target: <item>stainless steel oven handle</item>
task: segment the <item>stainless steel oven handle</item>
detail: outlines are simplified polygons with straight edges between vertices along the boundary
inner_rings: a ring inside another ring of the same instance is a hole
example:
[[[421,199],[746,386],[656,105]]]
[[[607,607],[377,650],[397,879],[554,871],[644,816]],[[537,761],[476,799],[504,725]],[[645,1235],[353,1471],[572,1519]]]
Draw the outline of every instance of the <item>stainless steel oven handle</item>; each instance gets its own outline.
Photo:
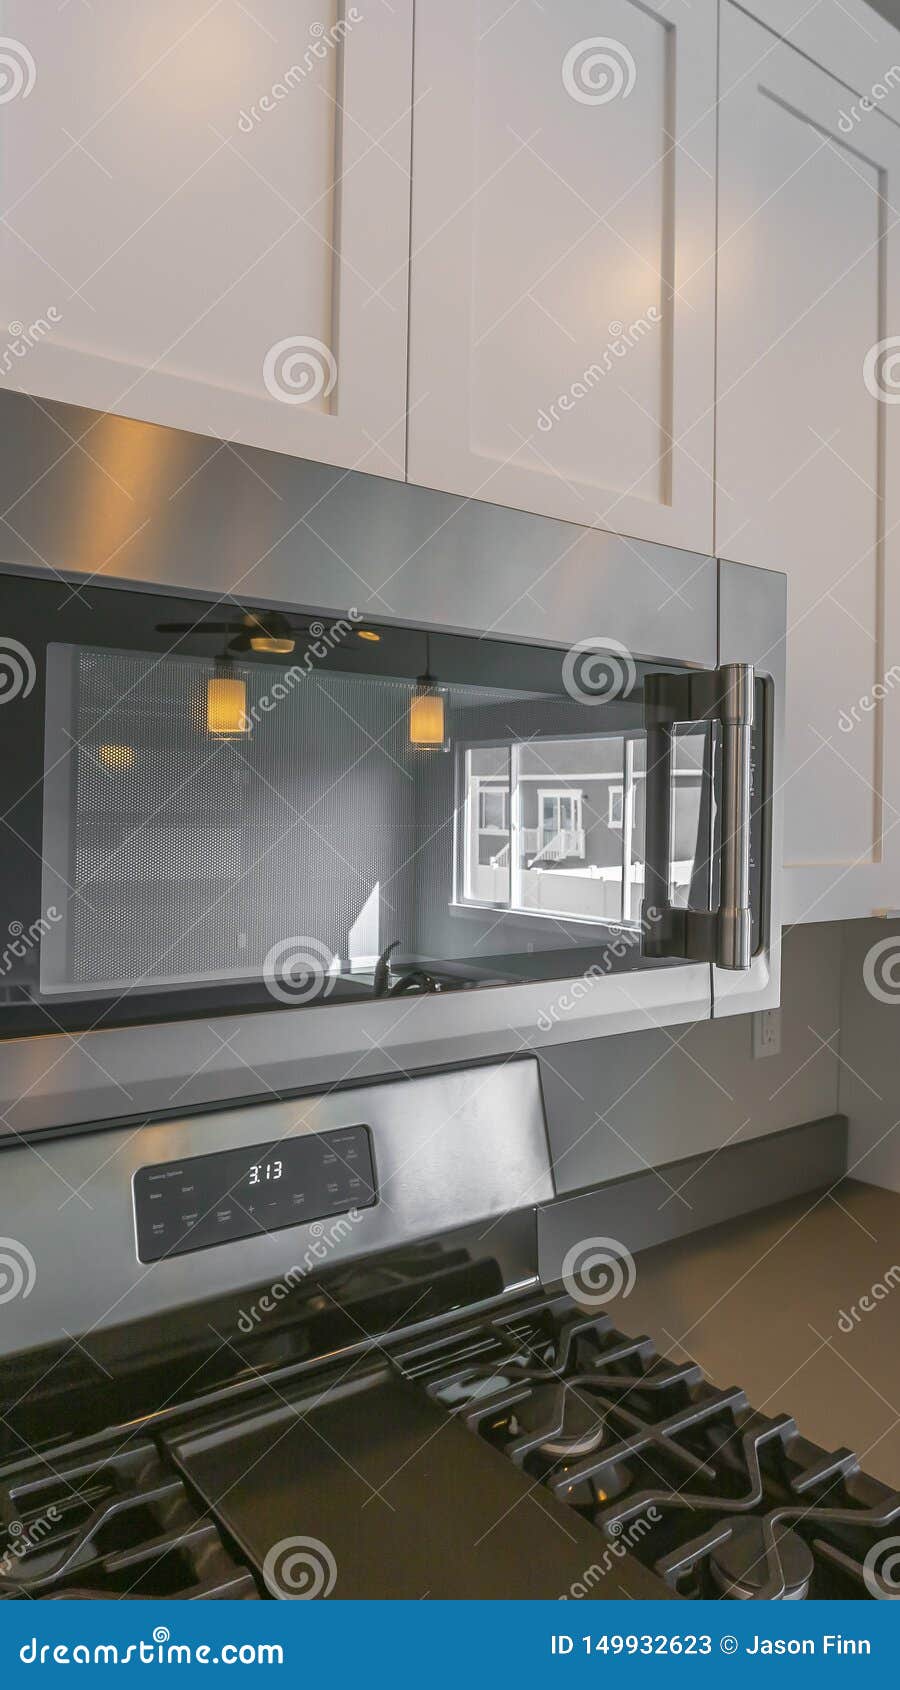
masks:
[[[721,886],[717,925],[717,963],[722,969],[748,971],[752,960],[752,915],[750,897],[751,772],[751,739],[754,707],[755,679],[753,665],[733,662],[720,668],[720,717],[723,739]]]
[[[755,671],[751,664],[729,663],[714,671],[677,676],[665,673],[648,676],[644,687],[647,746],[647,792],[645,858],[645,895],[642,919],[643,951],[649,957],[676,957],[709,962],[732,971],[749,971],[752,961],[752,916],[750,883],[751,827],[751,747],[755,694]],[[722,737],[722,774],[720,868],[720,901],[718,909],[705,911],[676,908],[670,903],[672,808],[674,777],[673,730],[676,722],[717,721]]]

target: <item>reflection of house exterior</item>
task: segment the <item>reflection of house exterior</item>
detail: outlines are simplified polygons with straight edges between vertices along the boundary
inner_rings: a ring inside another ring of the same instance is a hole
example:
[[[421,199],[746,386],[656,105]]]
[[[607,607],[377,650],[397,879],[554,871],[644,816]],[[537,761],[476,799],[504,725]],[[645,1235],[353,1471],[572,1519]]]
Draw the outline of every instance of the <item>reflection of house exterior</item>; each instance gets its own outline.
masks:
[[[464,853],[463,896],[466,901],[598,921],[638,920],[643,892],[643,844],[645,825],[644,741],[641,736],[599,735],[536,740],[504,746],[470,746],[465,753]],[[697,746],[684,742],[676,766],[676,798],[674,808],[673,874],[675,896],[686,897],[696,850],[701,778],[696,762]]]

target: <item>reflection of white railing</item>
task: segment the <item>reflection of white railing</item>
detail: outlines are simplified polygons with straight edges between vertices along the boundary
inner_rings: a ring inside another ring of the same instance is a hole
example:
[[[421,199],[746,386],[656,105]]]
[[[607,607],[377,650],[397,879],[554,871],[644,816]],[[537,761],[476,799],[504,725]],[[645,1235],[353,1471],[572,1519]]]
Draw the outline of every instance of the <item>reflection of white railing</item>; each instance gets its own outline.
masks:
[[[510,848],[508,840],[497,854],[492,855],[489,861],[489,865],[492,869],[508,867],[509,862]]]
[[[584,858],[585,850],[585,832],[583,828],[569,829],[561,829],[549,837],[538,828],[523,828],[521,832],[523,854],[534,862],[547,861],[559,861],[569,857]]]

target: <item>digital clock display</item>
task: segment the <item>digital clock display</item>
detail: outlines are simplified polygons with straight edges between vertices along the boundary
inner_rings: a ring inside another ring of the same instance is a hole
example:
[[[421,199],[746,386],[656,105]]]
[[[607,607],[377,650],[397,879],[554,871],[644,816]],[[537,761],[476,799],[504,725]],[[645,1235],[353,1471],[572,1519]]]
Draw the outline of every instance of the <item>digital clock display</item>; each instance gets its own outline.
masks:
[[[252,1186],[263,1183],[279,1181],[283,1176],[284,1168],[283,1160],[276,1159],[251,1165],[248,1183]]]
[[[147,1262],[338,1215],[352,1209],[371,1206],[377,1200],[369,1128],[355,1125],[320,1134],[300,1134],[274,1143],[238,1148],[139,1169],[134,1176],[134,1200],[138,1258]]]

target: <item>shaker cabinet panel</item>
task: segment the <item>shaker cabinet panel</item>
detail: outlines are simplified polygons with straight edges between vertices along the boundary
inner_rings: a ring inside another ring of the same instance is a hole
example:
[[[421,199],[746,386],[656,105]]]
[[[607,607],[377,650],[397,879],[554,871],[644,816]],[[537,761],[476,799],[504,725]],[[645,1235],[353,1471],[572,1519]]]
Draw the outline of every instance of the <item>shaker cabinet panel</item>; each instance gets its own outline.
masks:
[[[861,915],[900,899],[900,692],[884,679],[900,658],[900,383],[897,356],[900,345],[900,129],[875,110],[846,131],[847,88],[726,1],[722,6],[719,189],[716,550],[724,558],[787,572],[788,620],[785,799],[786,920],[795,921]]]
[[[662,0],[559,0],[551,6],[509,5],[507,0],[418,0],[416,16],[410,371],[409,478],[421,484],[696,550],[711,550],[714,369],[716,0],[673,8]]]
[[[404,474],[412,0],[397,0],[369,15],[342,0],[264,0],[252,7],[199,0],[93,0],[92,6],[36,7],[28,0],[5,0],[0,15],[8,53],[15,48],[21,92],[0,102],[3,165],[0,275],[3,321],[25,326],[26,351],[0,358],[0,381],[32,393],[396,477]]]

